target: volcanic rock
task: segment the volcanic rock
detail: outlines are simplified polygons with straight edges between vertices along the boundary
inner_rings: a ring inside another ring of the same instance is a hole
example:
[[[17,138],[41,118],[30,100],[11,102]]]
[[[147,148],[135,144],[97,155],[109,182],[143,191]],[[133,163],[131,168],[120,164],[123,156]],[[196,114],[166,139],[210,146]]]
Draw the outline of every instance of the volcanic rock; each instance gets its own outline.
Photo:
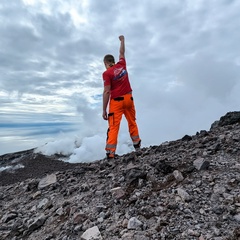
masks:
[[[110,160],[104,159],[87,163],[71,164],[63,161],[65,156],[46,156],[34,152],[34,149],[0,156],[0,239],[19,240],[25,239],[34,240],[88,240],[92,239],[117,240],[166,240],[170,239],[183,240],[240,240],[240,112],[229,112],[212,125],[210,130],[201,130],[192,136],[186,135],[180,139],[163,143],[158,146],[151,146]]]

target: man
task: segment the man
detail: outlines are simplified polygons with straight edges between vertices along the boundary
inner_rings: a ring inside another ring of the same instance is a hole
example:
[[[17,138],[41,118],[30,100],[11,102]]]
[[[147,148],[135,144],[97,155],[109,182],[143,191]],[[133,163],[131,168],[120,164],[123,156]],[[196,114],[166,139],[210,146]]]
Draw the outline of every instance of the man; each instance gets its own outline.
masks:
[[[119,36],[120,43],[119,60],[116,64],[113,56],[109,54],[104,57],[104,62],[106,70],[103,74],[104,87],[103,96],[103,112],[102,116],[104,120],[108,120],[108,127],[106,145],[105,149],[108,159],[114,158],[117,145],[117,141],[120,124],[123,113],[127,119],[130,136],[132,140],[135,149],[140,149],[141,140],[139,136],[138,128],[136,122],[134,101],[133,101],[131,85],[130,84],[126,67],[125,54],[125,40],[123,35]],[[107,107],[109,103],[109,110],[107,114]]]

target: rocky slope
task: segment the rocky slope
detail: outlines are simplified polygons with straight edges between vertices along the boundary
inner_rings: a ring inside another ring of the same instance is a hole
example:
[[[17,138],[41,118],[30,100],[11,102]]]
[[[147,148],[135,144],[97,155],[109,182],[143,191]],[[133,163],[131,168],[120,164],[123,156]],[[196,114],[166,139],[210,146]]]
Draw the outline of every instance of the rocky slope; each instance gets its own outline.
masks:
[[[142,149],[138,152],[134,152],[121,156],[114,160],[101,160],[90,163],[70,164],[59,161],[60,156],[47,157],[36,153],[32,150],[0,156],[0,167],[6,167],[0,174],[0,239],[16,239],[49,240],[53,239],[70,240],[79,239],[86,240],[95,239],[118,240],[122,239],[127,240],[189,239],[194,240],[240,240],[240,112],[230,112],[214,123],[209,131],[201,131],[192,136],[186,135],[181,139]],[[7,169],[8,164],[15,165],[11,170]]]

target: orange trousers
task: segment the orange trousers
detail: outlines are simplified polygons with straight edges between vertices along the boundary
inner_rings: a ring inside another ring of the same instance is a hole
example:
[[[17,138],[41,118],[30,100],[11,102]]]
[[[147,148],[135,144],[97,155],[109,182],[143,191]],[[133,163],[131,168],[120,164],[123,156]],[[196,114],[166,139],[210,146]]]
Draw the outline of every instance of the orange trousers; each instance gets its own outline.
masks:
[[[107,134],[106,146],[105,151],[106,149],[107,153],[114,154],[116,150],[117,146],[118,132],[119,132],[120,124],[122,117],[123,113],[128,123],[129,133],[133,143],[133,145],[138,144],[141,139],[140,139],[137,125],[136,120],[136,115],[134,103],[133,99],[132,94],[126,94],[122,96],[114,99],[111,99],[109,105],[108,124],[109,126]]]

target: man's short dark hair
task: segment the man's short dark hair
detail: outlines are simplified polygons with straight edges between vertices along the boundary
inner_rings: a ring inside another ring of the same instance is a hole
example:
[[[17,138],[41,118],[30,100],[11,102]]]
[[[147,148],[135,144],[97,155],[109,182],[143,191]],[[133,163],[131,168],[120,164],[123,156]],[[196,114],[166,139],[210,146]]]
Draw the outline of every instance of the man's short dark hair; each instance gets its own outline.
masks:
[[[111,63],[115,64],[115,60],[113,55],[107,54],[104,58],[104,60],[103,61],[107,63]]]

